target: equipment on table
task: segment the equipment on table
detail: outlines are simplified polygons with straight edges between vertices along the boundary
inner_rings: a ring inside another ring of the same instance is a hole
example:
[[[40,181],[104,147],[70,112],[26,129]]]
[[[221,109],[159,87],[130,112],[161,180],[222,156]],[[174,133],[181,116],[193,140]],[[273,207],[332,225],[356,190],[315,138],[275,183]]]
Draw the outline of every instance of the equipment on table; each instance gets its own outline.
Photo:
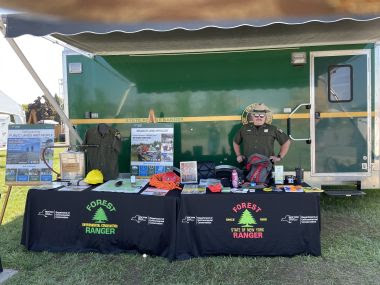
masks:
[[[210,185],[208,187],[210,191],[215,193],[217,192],[221,192],[221,191],[223,187],[221,183],[216,183],[218,184]]]
[[[215,162],[208,161],[210,162],[198,162],[197,164],[198,180],[202,179],[215,178],[216,178]]]
[[[85,158],[84,153],[85,152],[68,150],[64,152],[60,153],[60,159],[61,179],[63,180],[76,181],[81,180],[84,178],[85,174]]]
[[[263,155],[255,153],[251,155],[248,159],[246,166],[247,171],[249,171],[248,175],[247,176],[248,181],[253,181],[257,183],[266,183],[272,169],[272,164],[269,158]]]
[[[104,180],[103,175],[101,171],[97,169],[94,169],[89,172],[84,180],[86,183],[94,185],[103,183]]]
[[[171,190],[177,189],[181,189],[180,185],[179,187],[180,181],[180,177],[173,172],[167,172],[165,173],[161,173],[153,175],[150,179],[149,183],[150,185],[160,189]]]

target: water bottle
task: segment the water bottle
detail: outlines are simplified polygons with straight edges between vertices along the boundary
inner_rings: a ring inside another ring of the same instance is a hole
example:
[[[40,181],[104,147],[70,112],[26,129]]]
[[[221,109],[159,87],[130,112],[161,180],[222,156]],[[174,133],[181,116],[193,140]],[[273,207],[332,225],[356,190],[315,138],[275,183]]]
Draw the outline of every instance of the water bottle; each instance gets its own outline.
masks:
[[[296,167],[298,168],[295,168],[296,178],[296,184],[301,184],[303,182],[304,174],[304,169],[301,169],[300,167]]]
[[[238,188],[238,184],[239,180],[238,175],[236,170],[234,169],[232,172],[231,179],[233,188]]]

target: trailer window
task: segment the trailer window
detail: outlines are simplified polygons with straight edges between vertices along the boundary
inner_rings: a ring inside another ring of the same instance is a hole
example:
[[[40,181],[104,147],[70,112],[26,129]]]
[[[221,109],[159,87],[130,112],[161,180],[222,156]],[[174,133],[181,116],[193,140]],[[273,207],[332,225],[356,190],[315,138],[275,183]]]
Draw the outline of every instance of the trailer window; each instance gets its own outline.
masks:
[[[353,73],[351,65],[331,65],[328,69],[328,77],[329,102],[347,102],[352,101],[352,85]]]

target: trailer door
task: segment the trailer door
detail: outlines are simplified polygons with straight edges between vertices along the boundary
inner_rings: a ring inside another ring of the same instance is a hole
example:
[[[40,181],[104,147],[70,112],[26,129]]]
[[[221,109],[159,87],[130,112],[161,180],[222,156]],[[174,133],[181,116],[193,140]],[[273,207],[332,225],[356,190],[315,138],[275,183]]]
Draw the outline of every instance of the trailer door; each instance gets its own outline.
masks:
[[[311,106],[310,112],[311,134],[311,168],[313,176],[370,176],[371,166],[371,101],[370,50],[350,50],[348,51],[337,51],[311,52],[310,56]]]

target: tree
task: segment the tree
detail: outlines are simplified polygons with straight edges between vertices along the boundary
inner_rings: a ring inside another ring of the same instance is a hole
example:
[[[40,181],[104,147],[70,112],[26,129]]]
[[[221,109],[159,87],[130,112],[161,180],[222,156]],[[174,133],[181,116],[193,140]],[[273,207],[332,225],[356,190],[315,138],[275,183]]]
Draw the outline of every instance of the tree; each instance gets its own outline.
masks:
[[[247,209],[245,209],[239,220],[238,224],[242,224],[243,226],[241,227],[254,227],[250,224],[257,224],[257,223],[255,219],[252,215],[250,211]]]
[[[34,109],[36,113],[37,121],[42,120],[54,120],[60,123],[61,123],[61,120],[57,112],[46,98],[45,96],[40,96],[35,99],[33,103],[27,105],[26,110],[26,117],[29,118],[32,109],[33,110]],[[62,108],[63,108],[63,103],[61,98],[56,94],[55,93],[54,97],[58,105]]]
[[[108,219],[105,212],[102,208],[103,207],[99,207],[93,217],[92,220],[96,222],[94,223],[104,223],[108,221]]]

